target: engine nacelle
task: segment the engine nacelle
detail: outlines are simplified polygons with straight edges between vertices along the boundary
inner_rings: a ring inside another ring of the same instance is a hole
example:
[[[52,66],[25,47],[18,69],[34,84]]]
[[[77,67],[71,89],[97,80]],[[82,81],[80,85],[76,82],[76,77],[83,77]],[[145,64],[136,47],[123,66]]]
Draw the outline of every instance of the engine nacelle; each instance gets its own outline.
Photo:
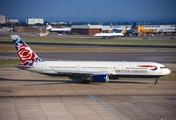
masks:
[[[91,80],[95,82],[108,82],[109,80],[109,76],[107,75],[95,75],[91,77]]]

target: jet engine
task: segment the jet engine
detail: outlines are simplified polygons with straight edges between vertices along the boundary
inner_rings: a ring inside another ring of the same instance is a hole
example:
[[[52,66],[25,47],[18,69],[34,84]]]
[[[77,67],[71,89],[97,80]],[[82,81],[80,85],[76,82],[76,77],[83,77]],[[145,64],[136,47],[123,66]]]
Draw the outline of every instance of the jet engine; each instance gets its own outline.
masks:
[[[91,77],[91,80],[95,82],[108,82],[109,80],[109,76],[107,75],[95,75]]]

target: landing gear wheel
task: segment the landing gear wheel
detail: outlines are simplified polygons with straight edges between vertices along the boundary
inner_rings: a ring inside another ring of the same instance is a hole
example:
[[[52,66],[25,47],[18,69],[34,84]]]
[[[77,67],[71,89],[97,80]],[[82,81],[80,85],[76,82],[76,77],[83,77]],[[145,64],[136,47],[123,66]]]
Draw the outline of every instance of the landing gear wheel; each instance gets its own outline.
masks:
[[[159,78],[156,78],[155,84],[157,85],[158,83]]]
[[[84,76],[82,80],[82,84],[89,84],[91,81],[91,77],[89,76]]]
[[[158,83],[158,81],[155,81],[156,86]]]

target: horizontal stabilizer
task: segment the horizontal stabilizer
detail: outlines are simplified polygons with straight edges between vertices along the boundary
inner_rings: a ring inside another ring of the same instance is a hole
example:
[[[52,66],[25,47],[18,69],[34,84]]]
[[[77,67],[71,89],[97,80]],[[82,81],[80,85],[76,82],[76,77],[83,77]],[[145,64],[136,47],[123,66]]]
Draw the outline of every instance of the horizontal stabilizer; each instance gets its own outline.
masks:
[[[18,64],[20,65],[15,65],[15,67],[21,69],[25,70],[29,68],[33,68],[33,66],[29,66]]]

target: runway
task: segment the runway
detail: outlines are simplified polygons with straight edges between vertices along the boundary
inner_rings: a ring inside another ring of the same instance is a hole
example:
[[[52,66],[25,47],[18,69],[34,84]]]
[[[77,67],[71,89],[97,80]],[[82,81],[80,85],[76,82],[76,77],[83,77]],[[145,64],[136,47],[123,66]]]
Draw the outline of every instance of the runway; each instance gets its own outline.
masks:
[[[156,86],[153,79],[131,80],[119,81],[107,83],[98,83],[82,84],[78,81],[76,82],[73,80],[63,77],[51,77],[47,76],[20,70],[13,68],[6,68],[0,69],[0,119],[5,120],[21,120],[25,119],[32,120],[64,120],[62,119],[71,120],[108,120],[159,120],[161,117],[167,120],[171,120],[175,119],[176,115],[176,81],[171,81],[163,80]]]

